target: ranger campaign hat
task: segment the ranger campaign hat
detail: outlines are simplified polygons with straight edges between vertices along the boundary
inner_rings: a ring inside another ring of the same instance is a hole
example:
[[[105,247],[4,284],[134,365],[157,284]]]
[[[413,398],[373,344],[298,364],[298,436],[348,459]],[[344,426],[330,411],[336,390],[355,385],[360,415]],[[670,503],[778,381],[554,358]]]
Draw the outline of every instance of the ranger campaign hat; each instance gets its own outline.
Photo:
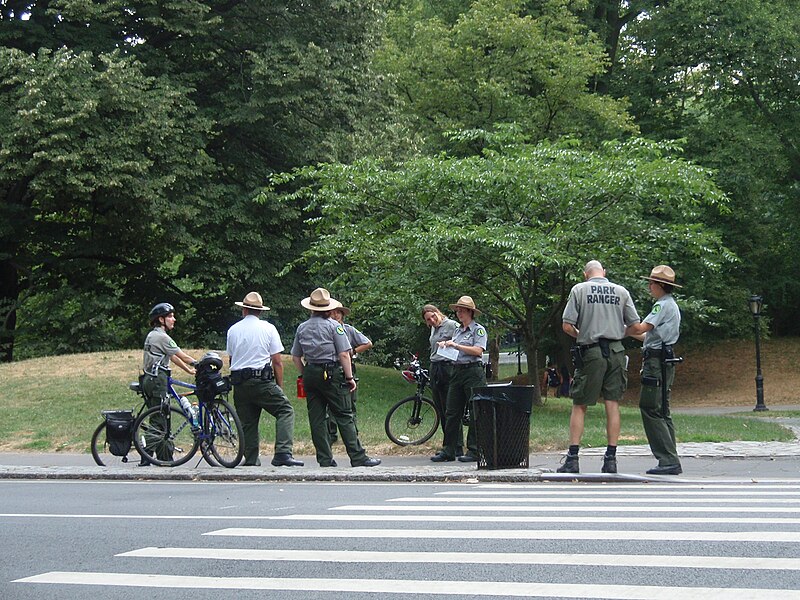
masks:
[[[340,310],[343,314],[345,316],[349,315],[351,311],[349,308],[343,305],[341,306],[340,306],[335,310]]]
[[[475,315],[480,315],[481,311],[477,309],[473,300],[470,296],[464,295],[466,296],[461,296],[455,304],[450,304],[449,307],[450,309],[454,310],[459,307],[468,309],[473,311]]]
[[[650,276],[642,276],[642,278],[659,283],[668,284],[681,289],[682,286],[675,283],[675,273],[673,269],[666,265],[657,265],[652,270]]]
[[[323,288],[316,288],[311,294],[311,295],[301,301],[301,305],[306,309],[317,312],[326,312],[337,308],[341,308],[342,304],[338,301],[332,298],[328,290]]]
[[[262,298],[258,292],[249,292],[242,302],[235,302],[236,305],[243,308],[262,311],[270,310],[270,308],[264,305]]]

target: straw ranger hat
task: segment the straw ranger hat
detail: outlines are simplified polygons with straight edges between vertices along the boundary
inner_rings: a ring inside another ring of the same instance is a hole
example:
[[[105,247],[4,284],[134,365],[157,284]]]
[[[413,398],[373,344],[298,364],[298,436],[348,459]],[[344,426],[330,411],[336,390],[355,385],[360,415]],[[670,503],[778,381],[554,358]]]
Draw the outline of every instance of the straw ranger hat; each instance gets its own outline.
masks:
[[[264,305],[261,295],[256,292],[249,292],[242,302],[235,302],[235,305],[252,310],[267,311],[271,309],[269,307]]]
[[[460,297],[458,301],[454,304],[450,304],[449,307],[450,309],[454,310],[458,307],[465,308],[474,311],[474,315],[480,315],[481,311],[477,309],[473,300],[470,296],[465,295]]]
[[[641,278],[659,283],[669,284],[680,289],[682,286],[675,283],[675,273],[673,269],[666,265],[658,265],[653,268],[649,276],[643,276]]]
[[[324,312],[343,307],[341,303],[331,297],[329,291],[323,288],[316,288],[309,297],[306,298],[301,301],[301,305],[306,309],[317,312]]]

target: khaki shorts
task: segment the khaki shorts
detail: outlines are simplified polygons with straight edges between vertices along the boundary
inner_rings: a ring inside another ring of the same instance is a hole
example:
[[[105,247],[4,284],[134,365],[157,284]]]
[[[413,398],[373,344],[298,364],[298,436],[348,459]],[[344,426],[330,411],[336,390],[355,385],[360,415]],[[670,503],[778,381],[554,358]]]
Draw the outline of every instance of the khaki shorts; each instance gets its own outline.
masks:
[[[611,342],[609,359],[604,358],[600,347],[591,348],[585,351],[583,357],[584,366],[575,370],[571,393],[573,404],[591,406],[596,404],[601,395],[604,400],[615,401],[621,400],[627,387],[627,377],[624,348],[621,342]]]

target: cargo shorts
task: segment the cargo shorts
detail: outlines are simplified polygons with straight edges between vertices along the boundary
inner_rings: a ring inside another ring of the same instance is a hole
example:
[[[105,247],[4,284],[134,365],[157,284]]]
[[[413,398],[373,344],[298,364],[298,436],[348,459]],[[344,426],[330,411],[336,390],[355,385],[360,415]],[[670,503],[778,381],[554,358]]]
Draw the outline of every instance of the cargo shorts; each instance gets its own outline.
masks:
[[[620,401],[627,387],[627,373],[624,347],[620,341],[614,341],[609,343],[609,358],[604,358],[600,346],[587,349],[583,354],[583,367],[576,369],[571,389],[573,404],[577,405],[594,406],[602,395],[603,400]]]

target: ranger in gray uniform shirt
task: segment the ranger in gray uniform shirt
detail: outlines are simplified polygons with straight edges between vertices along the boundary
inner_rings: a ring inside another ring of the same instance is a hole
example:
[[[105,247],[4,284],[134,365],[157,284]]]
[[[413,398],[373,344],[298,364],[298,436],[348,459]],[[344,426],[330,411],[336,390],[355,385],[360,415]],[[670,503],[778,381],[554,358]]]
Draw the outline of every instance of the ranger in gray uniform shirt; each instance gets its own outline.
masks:
[[[669,395],[674,380],[675,366],[672,362],[661,365],[663,360],[672,356],[672,348],[678,341],[681,317],[679,309],[672,295],[673,288],[677,287],[674,270],[666,265],[659,265],[653,268],[649,277],[649,292],[657,301],[642,323],[632,325],[626,330],[627,334],[644,341],[643,351],[642,382],[639,405],[645,431],[652,451],[658,462],[657,466],[647,471],[648,474],[680,474],[682,470],[676,447],[675,432],[669,409]],[[666,386],[667,402],[662,406],[662,386]],[[666,374],[666,381],[662,381],[662,373]]]
[[[459,326],[457,322],[445,316],[438,307],[432,304],[426,304],[422,309],[422,316],[425,322],[430,328],[429,342],[430,346],[430,385],[432,398],[439,411],[441,428],[444,433],[445,424],[446,402],[450,383],[454,370],[454,361],[447,358],[438,353],[439,343],[452,339]],[[457,441],[456,452],[457,457],[463,455],[463,428]]]
[[[430,458],[434,462],[447,462],[457,459],[461,462],[478,461],[477,436],[474,419],[474,412],[470,410],[470,420],[467,432],[467,452],[461,456],[457,455],[463,434],[462,423],[467,403],[471,400],[473,388],[486,386],[486,377],[482,362],[482,356],[487,346],[488,334],[485,328],[473,319],[481,313],[470,296],[461,296],[457,303],[448,305],[456,314],[462,326],[455,328],[452,339],[438,342],[439,347],[453,348],[458,351],[453,367],[454,371],[449,385],[446,403],[443,448]]]
[[[563,464],[557,471],[564,473],[579,473],[578,455],[587,406],[595,405],[601,394],[605,400],[606,426],[608,444],[602,468],[603,473],[617,473],[616,451],[620,428],[619,403],[627,386],[627,379],[624,348],[621,341],[625,336],[626,326],[639,322],[639,317],[629,293],[625,288],[607,280],[605,270],[599,261],[593,260],[587,263],[584,269],[585,281],[574,286],[571,291],[562,316],[562,330],[576,340],[577,344],[572,349],[575,371],[571,393],[573,404],[570,419],[570,447]]]
[[[353,467],[365,466],[370,467],[380,464],[381,460],[368,457],[357,436],[349,393],[356,391],[357,385],[353,376],[351,358],[351,347],[343,326],[330,317],[331,311],[343,305],[331,297],[327,289],[317,288],[306,298],[301,301],[301,305],[312,313],[310,318],[298,326],[291,351],[293,362],[303,379],[308,406],[309,423],[319,465],[323,467],[333,467],[337,466],[332,454],[326,419],[328,414],[335,420]]]
[[[357,368],[355,360],[358,355],[372,348],[373,344],[369,338],[351,324],[345,322],[344,318],[351,313],[349,308],[342,306],[331,311],[331,317],[344,327],[345,333],[351,346],[351,363],[353,376],[356,377],[357,372]],[[328,429],[330,434],[331,444],[335,443],[338,438],[336,422],[328,418]],[[357,430],[357,391],[350,392],[350,397],[354,420]]]

